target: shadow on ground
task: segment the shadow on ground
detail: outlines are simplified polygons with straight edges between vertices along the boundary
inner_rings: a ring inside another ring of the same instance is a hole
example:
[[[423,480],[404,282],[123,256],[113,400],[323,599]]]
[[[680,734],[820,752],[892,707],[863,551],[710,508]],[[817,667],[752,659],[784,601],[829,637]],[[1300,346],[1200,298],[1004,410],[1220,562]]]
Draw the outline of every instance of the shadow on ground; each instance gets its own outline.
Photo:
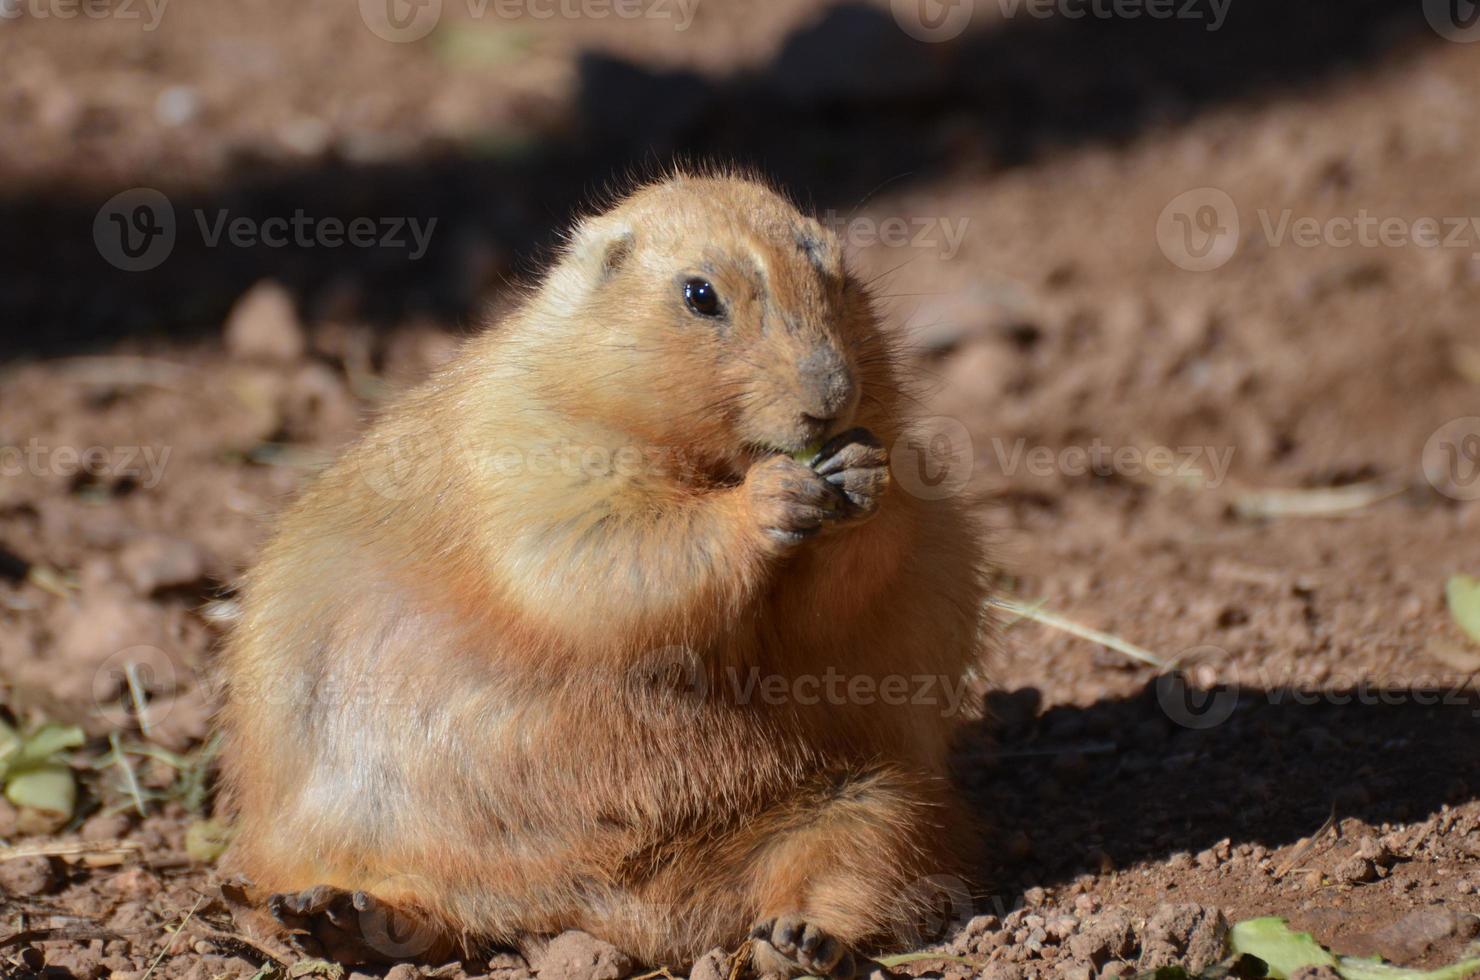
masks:
[[[1151,127],[1173,126],[1229,101],[1284,96],[1388,59],[1419,43],[1440,43],[1418,4],[1367,0],[1238,0],[1215,22],[1212,4],[1177,0],[1178,18],[1037,18],[1024,14],[941,45],[915,41],[879,8],[844,3],[794,33],[764,69],[720,81],[688,72],[661,72],[606,56],[586,55],[569,134],[518,154],[442,156],[377,167],[327,160],[306,169],[231,174],[200,195],[169,189],[170,215],[138,212],[136,203],[94,230],[100,207],[123,187],[79,188],[64,196],[12,192],[0,197],[0,352],[46,356],[108,345],[123,337],[215,332],[230,304],[252,283],[267,276],[286,282],[315,316],[327,311],[383,324],[422,314],[464,324],[477,318],[481,300],[500,280],[535,269],[558,228],[612,175],[648,173],[675,160],[735,162],[771,176],[812,207],[848,211],[882,185],[927,180],[954,168],[989,169],[1020,165],[1087,142],[1126,140]],[[415,260],[409,246],[336,247],[210,245],[205,234],[222,220],[291,218],[300,211],[314,218],[437,219],[428,246]],[[150,244],[168,217],[176,232],[166,260],[148,271],[122,271],[103,257]]]
[[[1271,851],[1311,836],[1330,819],[1356,818],[1368,824],[1422,822],[1442,809],[1480,798],[1480,693],[1465,679],[1406,689],[1373,686],[1343,690],[1196,688],[1173,676],[1148,684],[1137,696],[1038,712],[1040,692],[1032,687],[988,696],[991,719],[972,728],[962,742],[961,773],[976,806],[991,827],[999,862],[989,873],[997,891],[1066,883],[1078,875],[1163,860],[1180,851],[1196,854],[1221,842],[1261,845]]]

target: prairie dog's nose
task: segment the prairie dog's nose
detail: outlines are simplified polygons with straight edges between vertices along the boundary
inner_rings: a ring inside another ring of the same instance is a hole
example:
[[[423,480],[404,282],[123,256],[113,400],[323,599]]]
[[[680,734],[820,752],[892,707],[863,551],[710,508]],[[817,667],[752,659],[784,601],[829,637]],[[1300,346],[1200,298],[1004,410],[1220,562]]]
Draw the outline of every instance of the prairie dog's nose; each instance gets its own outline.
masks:
[[[819,346],[806,355],[799,364],[802,395],[802,412],[812,420],[823,423],[833,421],[852,404],[855,393],[855,382],[851,372],[841,355],[829,346]]]

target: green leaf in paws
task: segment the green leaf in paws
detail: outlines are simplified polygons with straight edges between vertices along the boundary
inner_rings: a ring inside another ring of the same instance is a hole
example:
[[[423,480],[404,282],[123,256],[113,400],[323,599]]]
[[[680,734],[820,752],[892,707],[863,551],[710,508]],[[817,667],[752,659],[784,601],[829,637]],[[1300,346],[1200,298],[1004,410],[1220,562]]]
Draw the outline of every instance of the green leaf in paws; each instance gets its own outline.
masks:
[[[817,442],[790,454],[793,459],[804,464],[808,464],[817,456],[821,449],[823,444],[822,442]]]

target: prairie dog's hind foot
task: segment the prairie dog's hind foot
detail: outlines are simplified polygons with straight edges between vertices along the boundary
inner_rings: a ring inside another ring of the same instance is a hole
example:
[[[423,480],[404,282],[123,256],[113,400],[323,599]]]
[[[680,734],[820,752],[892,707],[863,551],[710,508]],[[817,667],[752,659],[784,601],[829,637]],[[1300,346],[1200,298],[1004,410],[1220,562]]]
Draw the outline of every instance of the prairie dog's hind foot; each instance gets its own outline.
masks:
[[[762,976],[777,975],[787,977],[802,974],[824,977],[834,980],[852,980],[856,973],[856,959],[849,948],[827,932],[798,915],[784,915],[757,923],[751,930],[753,967],[756,974]]]
[[[303,891],[270,895],[266,909],[287,932],[292,943],[308,955],[320,956],[345,965],[385,964],[414,959],[441,960],[453,954],[457,945],[431,922],[417,914],[382,903],[364,890],[351,892],[323,884]]]

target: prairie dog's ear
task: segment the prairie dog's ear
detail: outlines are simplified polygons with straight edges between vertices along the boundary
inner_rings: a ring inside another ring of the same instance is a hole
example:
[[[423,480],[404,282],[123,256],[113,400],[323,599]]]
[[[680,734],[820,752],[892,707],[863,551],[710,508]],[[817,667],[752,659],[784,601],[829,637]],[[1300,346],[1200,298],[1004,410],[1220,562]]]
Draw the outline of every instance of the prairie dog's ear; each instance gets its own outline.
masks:
[[[798,248],[817,269],[820,273],[829,278],[835,278],[841,275],[843,263],[841,249],[834,233],[812,217],[804,217],[795,228],[795,240]]]
[[[552,296],[560,306],[572,312],[578,309],[591,292],[618,273],[631,257],[636,243],[635,235],[625,221],[606,216],[600,216],[581,223],[572,233],[564,255],[553,271],[549,284]]]
[[[576,229],[570,247],[570,258],[578,265],[595,281],[603,281],[617,272],[631,253],[635,244],[635,236],[626,222],[605,215],[585,222]]]

